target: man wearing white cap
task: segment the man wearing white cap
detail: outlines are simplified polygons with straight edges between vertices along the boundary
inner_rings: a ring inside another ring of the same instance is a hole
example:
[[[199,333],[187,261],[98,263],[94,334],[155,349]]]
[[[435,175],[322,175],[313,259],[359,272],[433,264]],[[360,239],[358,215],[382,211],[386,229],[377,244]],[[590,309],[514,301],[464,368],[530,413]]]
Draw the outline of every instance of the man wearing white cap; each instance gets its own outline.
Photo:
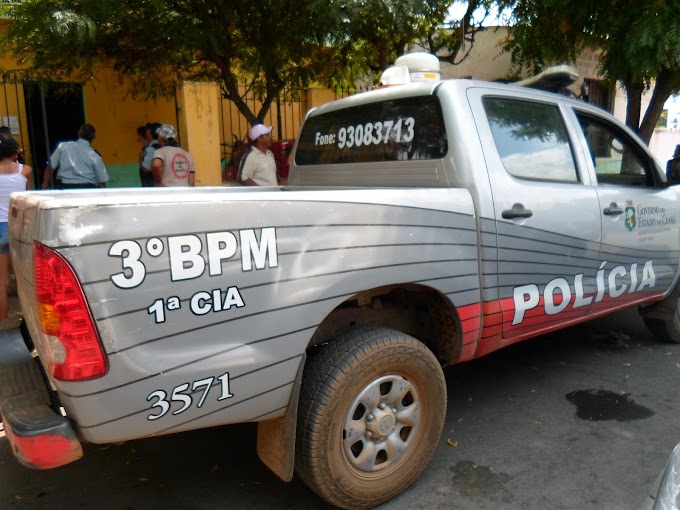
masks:
[[[276,163],[273,153],[268,149],[271,145],[272,141],[271,133],[272,127],[261,124],[254,124],[250,130],[249,134],[252,144],[240,162],[238,176],[238,180],[242,185],[259,186],[277,186]]]
[[[177,133],[174,127],[169,124],[164,124],[157,130],[158,142],[161,147],[154,152],[151,168],[153,176],[157,186],[165,187],[170,186],[194,186],[195,169],[192,156],[186,151],[178,146],[176,139]]]

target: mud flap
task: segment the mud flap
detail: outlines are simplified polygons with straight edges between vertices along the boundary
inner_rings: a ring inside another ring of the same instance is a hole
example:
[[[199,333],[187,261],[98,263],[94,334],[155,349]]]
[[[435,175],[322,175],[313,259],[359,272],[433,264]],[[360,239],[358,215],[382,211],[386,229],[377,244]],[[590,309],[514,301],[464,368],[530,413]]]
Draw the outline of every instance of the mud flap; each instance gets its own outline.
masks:
[[[306,353],[302,358],[294,383],[286,413],[283,417],[259,422],[257,434],[257,452],[260,459],[266,466],[284,481],[288,482],[292,480],[294,471],[295,448],[298,404],[301,384],[306,358]]]

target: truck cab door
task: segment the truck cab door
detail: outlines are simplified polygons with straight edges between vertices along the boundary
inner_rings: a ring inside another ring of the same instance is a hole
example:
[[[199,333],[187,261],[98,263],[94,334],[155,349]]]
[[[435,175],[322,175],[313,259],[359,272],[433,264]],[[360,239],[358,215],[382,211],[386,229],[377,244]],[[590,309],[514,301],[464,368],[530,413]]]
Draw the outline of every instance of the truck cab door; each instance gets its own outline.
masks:
[[[637,138],[616,123],[594,111],[574,108],[574,113],[581,129],[585,150],[590,156],[589,166],[596,184],[602,228],[601,269],[603,273],[591,314],[606,311],[654,299],[669,289],[675,281],[680,257],[680,218],[678,206],[679,188],[666,186],[659,167]]]
[[[482,340],[478,352],[484,353],[512,342],[561,327],[566,323],[583,319],[590,305],[586,297],[595,290],[595,275],[600,263],[599,257],[601,236],[600,211],[596,189],[592,184],[580,142],[575,136],[576,128],[573,118],[557,97],[553,102],[546,95],[520,91],[507,92],[496,89],[472,88],[467,93],[481,139],[493,197],[494,219],[496,223],[497,263],[500,305],[503,313],[502,338]]]

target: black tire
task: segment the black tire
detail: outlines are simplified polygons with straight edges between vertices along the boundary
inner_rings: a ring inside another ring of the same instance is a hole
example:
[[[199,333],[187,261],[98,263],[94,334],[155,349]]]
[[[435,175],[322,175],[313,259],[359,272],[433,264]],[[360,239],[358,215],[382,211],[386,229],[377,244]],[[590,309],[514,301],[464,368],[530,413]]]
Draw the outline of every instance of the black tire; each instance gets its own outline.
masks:
[[[672,318],[668,319],[667,320],[643,317],[643,321],[647,328],[659,339],[671,343],[680,343],[680,316],[677,309]]]
[[[394,330],[374,327],[351,330],[333,341],[310,352],[304,371],[298,414],[296,453],[296,470],[309,487],[331,504],[346,509],[365,509],[374,507],[396,496],[416,480],[425,469],[438,443],[445,419],[447,398],[445,381],[441,367],[432,352],[422,343],[410,336]]]
[[[659,339],[666,342],[675,343],[680,343],[680,283],[678,283],[669,295],[661,301],[646,307],[639,308],[639,311],[647,328]]]

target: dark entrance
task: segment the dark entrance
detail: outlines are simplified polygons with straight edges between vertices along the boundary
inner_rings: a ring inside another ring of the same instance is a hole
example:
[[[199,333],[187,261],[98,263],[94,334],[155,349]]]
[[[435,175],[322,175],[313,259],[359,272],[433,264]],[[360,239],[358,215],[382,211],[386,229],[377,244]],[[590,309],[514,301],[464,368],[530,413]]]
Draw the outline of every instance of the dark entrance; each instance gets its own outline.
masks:
[[[77,139],[77,130],[85,121],[84,103],[82,86],[78,84],[66,84],[62,83],[46,84],[28,83],[24,85],[24,89],[31,153],[31,161],[33,165],[35,184],[41,183],[43,175],[49,156],[61,141]]]

